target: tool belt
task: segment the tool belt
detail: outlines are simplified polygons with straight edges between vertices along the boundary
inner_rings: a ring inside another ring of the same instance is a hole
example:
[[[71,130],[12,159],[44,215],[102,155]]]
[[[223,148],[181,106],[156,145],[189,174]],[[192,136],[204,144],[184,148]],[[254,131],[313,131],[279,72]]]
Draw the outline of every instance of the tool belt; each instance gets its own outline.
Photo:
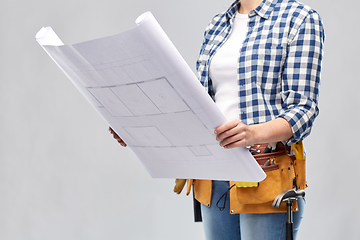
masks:
[[[264,180],[254,185],[241,186],[238,182],[232,182],[231,185],[236,184],[236,187],[231,191],[236,191],[237,200],[241,204],[261,204],[274,201],[275,197],[283,191],[295,188],[300,189],[305,189],[307,186],[306,182],[305,163],[305,158],[299,159],[292,155],[290,155],[291,147],[286,147],[280,142],[276,144],[276,151],[267,153],[263,153],[268,144],[259,144],[252,146],[251,151],[253,156],[265,172],[267,176]]]

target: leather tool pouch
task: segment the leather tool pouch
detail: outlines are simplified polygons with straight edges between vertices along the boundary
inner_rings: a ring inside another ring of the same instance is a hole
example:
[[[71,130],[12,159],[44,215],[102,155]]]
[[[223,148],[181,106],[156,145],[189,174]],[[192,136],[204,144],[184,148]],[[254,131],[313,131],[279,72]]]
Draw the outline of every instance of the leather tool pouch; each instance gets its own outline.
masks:
[[[297,189],[304,189],[308,187],[306,179],[306,160],[305,158],[303,159],[295,159],[294,162],[294,166],[296,177],[296,181]]]
[[[263,165],[269,158],[273,164],[269,166],[262,167],[265,172],[267,176],[263,181],[259,182],[258,187],[249,187],[245,188],[241,187],[237,187],[235,188],[237,199],[240,204],[261,204],[273,201],[276,197],[280,193],[285,190],[293,189],[293,180],[295,176],[295,172],[294,163],[293,159],[284,151],[283,152],[263,154],[256,155],[254,157],[260,165]],[[297,163],[299,170],[303,163]]]

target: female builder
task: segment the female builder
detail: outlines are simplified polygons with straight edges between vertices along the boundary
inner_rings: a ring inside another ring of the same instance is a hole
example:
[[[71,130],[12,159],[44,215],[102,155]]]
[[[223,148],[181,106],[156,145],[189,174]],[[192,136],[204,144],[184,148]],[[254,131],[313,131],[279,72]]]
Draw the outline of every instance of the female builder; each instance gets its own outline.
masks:
[[[324,34],[320,17],[314,10],[294,0],[242,0],[234,2],[226,12],[216,15],[206,29],[197,65],[200,80],[229,122],[217,128],[214,132],[220,145],[227,149],[238,147],[250,147],[260,157],[268,143],[277,143],[272,152],[270,167],[275,170],[267,172],[266,183],[260,182],[258,187],[249,188],[234,187],[229,191],[230,201],[226,201],[222,212],[215,204],[234,183],[226,181],[189,180],[188,185],[193,185],[196,199],[201,203],[201,210],[206,239],[223,239],[262,240],[285,239],[285,231],[286,213],[271,207],[271,199],[264,200],[270,195],[277,182],[282,181],[282,185],[292,188],[293,179],[290,173],[294,171],[293,160],[288,156],[289,146],[304,139],[310,132],[315,118],[318,114],[318,101]],[[296,236],[304,210],[304,199],[299,199],[294,210],[294,238]],[[127,145],[110,129],[112,133],[122,146]],[[296,187],[305,188],[304,183],[296,183]],[[272,179],[277,170],[280,178]]]

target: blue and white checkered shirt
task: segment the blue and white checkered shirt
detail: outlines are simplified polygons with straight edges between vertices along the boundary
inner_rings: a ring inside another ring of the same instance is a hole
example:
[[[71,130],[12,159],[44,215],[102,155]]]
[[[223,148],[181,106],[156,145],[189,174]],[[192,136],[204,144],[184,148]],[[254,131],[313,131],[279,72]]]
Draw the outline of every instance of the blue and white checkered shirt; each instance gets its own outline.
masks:
[[[310,132],[314,121],[319,112],[318,103],[321,67],[323,51],[324,31],[320,16],[312,9],[294,0],[264,0],[257,8],[249,13],[248,32],[239,54],[238,76],[239,106],[239,120],[248,125],[266,122],[279,117],[286,119],[292,127],[293,137],[284,143],[290,145],[304,139]],[[209,24],[204,35],[204,40],[196,66],[200,80],[210,95],[214,98],[214,92],[211,79],[209,77],[209,64],[212,57],[217,50],[226,40],[230,34],[235,14],[240,6],[240,2],[236,0],[226,12],[216,15]]]

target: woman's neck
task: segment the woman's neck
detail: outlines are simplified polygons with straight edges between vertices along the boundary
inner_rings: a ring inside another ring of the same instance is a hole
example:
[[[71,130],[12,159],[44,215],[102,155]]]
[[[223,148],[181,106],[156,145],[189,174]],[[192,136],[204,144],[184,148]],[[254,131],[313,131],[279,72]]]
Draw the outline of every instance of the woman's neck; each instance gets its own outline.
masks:
[[[248,14],[249,12],[253,10],[260,5],[260,3],[264,0],[241,0],[241,5],[238,11],[241,14]]]

